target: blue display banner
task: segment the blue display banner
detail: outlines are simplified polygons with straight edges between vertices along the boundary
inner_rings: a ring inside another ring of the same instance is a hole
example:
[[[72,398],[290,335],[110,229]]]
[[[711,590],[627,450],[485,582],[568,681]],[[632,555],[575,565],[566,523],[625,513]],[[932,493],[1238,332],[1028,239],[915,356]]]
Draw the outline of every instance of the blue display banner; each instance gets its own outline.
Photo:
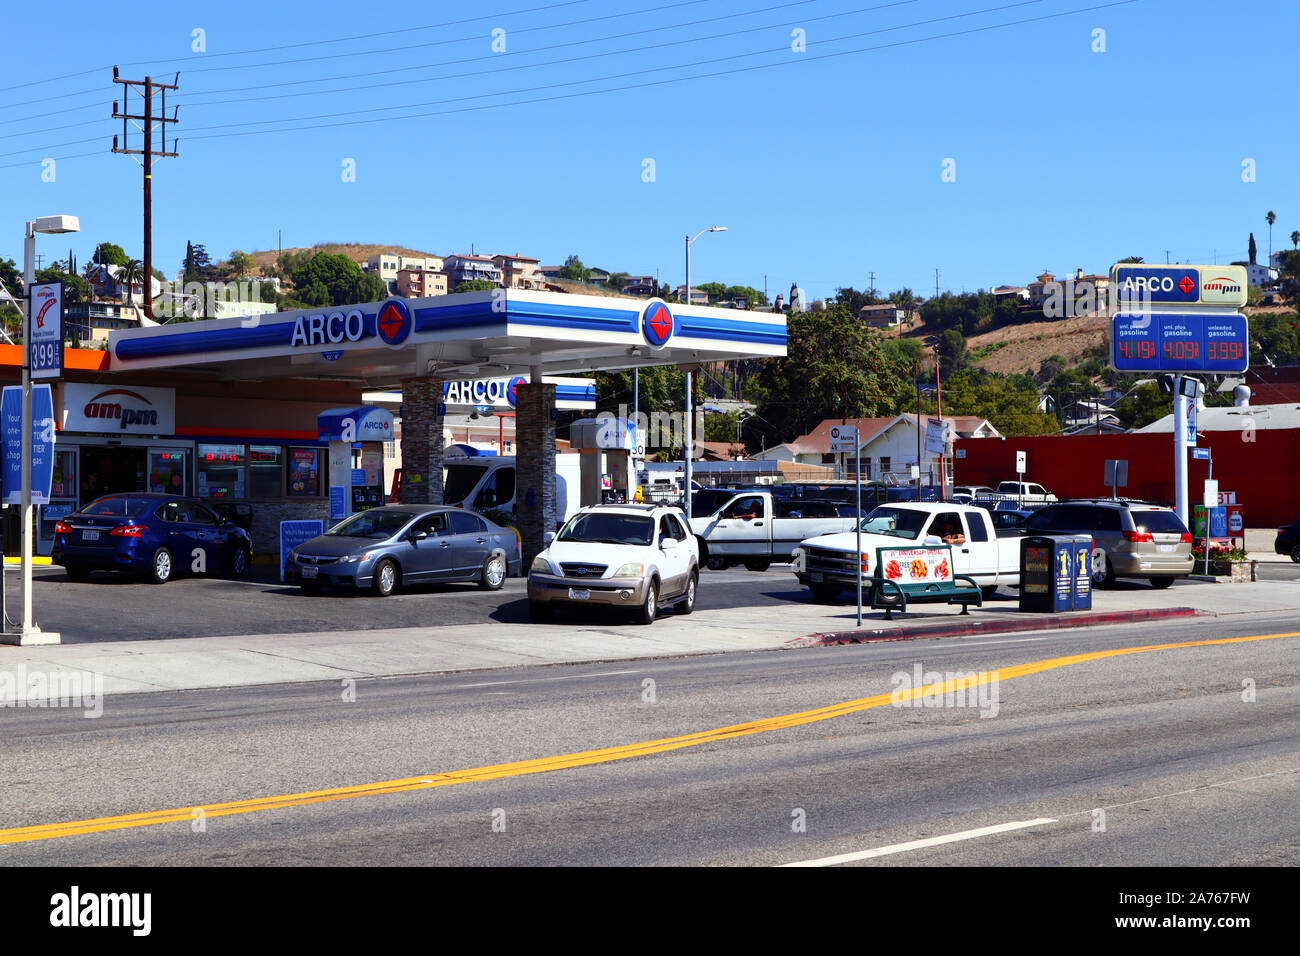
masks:
[[[330,502],[330,521],[339,521],[346,517],[347,513],[346,508],[345,488],[338,486],[331,486],[329,498]]]
[[[1209,509],[1209,533],[1211,537],[1228,537],[1228,510],[1226,506],[1216,506]]]
[[[351,470],[351,485],[354,487],[364,487],[366,484],[366,471],[362,468],[356,468]]]
[[[1111,326],[1112,366],[1120,372],[1184,372],[1225,373],[1245,371],[1249,363],[1247,317],[1236,313],[1219,314],[1199,313],[1120,312],[1113,317]]]
[[[288,557],[292,549],[324,533],[324,521],[317,519],[310,520],[286,520],[280,522],[280,581],[285,580]]]
[[[51,386],[47,385],[32,385],[32,423],[31,500],[33,504],[43,505],[48,504],[54,469],[55,428]],[[3,472],[4,504],[21,504],[22,462],[22,386],[7,386],[0,397],[0,417],[3,427],[2,433],[4,465]]]

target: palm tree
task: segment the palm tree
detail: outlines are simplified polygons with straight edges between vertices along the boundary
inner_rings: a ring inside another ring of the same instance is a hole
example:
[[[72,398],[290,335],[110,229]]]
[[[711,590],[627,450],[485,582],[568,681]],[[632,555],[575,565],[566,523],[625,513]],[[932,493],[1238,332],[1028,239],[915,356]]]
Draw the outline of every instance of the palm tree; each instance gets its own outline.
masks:
[[[1267,264],[1271,265],[1272,252],[1271,239],[1272,228],[1277,218],[1275,212],[1269,210],[1266,215],[1266,220],[1269,226],[1269,260]]]
[[[1300,248],[1300,230],[1292,231],[1291,237],[1293,244],[1293,248]]]
[[[132,287],[138,282],[142,282],[143,272],[143,263],[139,260],[131,259],[122,267],[118,277],[119,285],[125,287],[126,293],[126,301],[133,303]]]

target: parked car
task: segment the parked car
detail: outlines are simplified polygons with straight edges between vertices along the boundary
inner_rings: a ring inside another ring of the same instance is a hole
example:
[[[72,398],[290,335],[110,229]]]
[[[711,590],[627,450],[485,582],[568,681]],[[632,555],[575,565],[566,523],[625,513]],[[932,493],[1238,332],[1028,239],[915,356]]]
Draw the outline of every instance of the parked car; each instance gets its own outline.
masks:
[[[535,622],[549,620],[555,607],[595,604],[633,609],[640,624],[652,624],[663,606],[671,604],[678,614],[689,614],[694,610],[699,572],[698,548],[681,509],[656,505],[592,505],[573,516],[535,559],[529,571],[527,587],[530,615]]]
[[[469,510],[435,505],[389,505],[360,512],[292,550],[286,564],[286,580],[299,585],[306,593],[315,593],[325,586],[359,589],[370,588],[377,596],[388,596],[407,584],[464,581],[477,581],[482,589],[499,590],[508,574],[520,574],[519,542],[514,533]]]
[[[993,526],[996,531],[1023,529],[1027,521],[1034,513],[1033,511],[1000,509],[989,511]]]
[[[1021,503],[1050,503],[1058,501],[1057,496],[1046,490],[1042,485],[1030,482],[1012,481],[1004,481],[999,483],[994,495],[1004,497],[1012,498]]]
[[[697,538],[697,551],[702,561],[712,570],[723,570],[739,562],[754,572],[766,571],[772,563],[790,561],[798,542],[811,536],[853,528],[856,523],[851,506],[846,516],[838,513],[835,501],[804,499],[777,499],[769,492],[741,492],[706,516],[695,516],[690,523],[690,529]]]
[[[954,500],[959,496],[963,495],[972,499],[986,497],[990,497],[995,494],[992,488],[982,485],[976,485],[974,486],[954,486],[951,490],[951,496]]]
[[[57,521],[51,555],[52,562],[64,568],[70,580],[82,580],[93,571],[120,571],[147,576],[153,583],[164,584],[180,572],[209,573],[223,571],[239,577],[246,573],[251,560],[252,548],[249,533],[197,500],[154,493],[108,495],[97,499]]]
[[[1300,563],[1300,521],[1278,529],[1275,545],[1275,553],[1282,554],[1288,554],[1294,562]]]
[[[1095,499],[1058,503],[1035,511],[1024,524],[1027,534],[1089,534],[1093,537],[1092,580],[1096,587],[1109,587],[1118,578],[1146,578],[1154,588],[1169,587],[1177,577],[1186,577],[1193,571],[1192,536],[1177,514],[1171,508],[1140,502]]]

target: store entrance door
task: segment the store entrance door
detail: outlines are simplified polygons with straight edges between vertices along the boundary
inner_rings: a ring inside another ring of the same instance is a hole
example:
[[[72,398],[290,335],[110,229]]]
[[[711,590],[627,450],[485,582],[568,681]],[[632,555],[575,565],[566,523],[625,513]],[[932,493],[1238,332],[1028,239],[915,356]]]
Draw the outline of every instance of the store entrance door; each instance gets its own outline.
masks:
[[[146,491],[146,449],[140,448],[113,446],[82,446],[80,450],[80,488],[79,503],[83,506],[93,500],[107,494],[141,492]]]

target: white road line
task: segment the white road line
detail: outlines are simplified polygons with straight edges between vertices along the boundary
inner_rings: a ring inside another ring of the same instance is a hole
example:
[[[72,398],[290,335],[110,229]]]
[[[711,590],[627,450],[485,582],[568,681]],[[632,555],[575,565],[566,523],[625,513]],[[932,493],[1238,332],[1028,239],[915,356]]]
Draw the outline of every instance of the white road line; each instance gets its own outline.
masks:
[[[617,671],[592,674],[569,675],[556,677],[519,679],[456,685],[455,689],[477,688],[517,684],[529,684],[601,677],[626,675],[638,673],[638,670],[621,670]]]
[[[952,843],[1037,826],[1060,822],[1052,818],[1040,818],[1032,820],[1007,823],[866,850],[806,861],[782,864],[786,867],[822,867],[891,855],[934,846]]]

